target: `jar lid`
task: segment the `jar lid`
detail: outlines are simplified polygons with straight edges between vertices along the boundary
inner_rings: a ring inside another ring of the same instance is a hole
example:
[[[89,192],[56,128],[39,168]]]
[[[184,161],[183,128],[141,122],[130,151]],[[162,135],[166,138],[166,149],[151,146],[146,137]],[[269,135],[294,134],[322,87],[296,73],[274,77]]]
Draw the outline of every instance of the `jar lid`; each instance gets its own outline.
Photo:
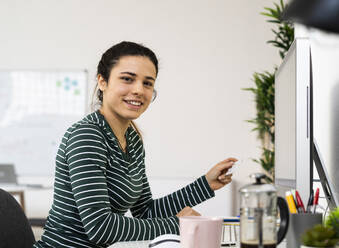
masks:
[[[242,193],[276,193],[277,191],[277,190],[274,185],[270,184],[263,183],[262,180],[262,179],[266,178],[266,175],[262,173],[253,173],[255,174],[251,174],[250,177],[255,179],[256,180],[255,183],[246,185],[239,189],[241,190],[238,190]]]

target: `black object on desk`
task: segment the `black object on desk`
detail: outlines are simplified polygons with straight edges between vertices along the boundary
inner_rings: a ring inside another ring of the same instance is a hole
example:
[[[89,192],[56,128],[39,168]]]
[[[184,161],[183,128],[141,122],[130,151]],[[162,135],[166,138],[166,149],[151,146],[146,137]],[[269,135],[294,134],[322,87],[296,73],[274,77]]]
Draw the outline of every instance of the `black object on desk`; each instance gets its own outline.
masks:
[[[1,189],[0,190],[0,243],[2,247],[14,247],[31,248],[35,242],[33,232],[26,217],[24,212],[19,204],[13,196],[9,193]],[[20,235],[20,238],[17,236]]]

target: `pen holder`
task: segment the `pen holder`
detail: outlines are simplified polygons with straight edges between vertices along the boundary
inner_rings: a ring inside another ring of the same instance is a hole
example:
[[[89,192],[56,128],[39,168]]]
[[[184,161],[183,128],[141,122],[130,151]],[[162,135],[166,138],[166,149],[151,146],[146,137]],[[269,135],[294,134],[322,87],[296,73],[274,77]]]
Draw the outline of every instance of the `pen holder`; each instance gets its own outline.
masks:
[[[323,223],[322,222],[322,214],[320,213],[300,213],[296,214],[290,214],[289,225],[288,232],[286,236],[287,244],[286,248],[293,248],[300,247],[301,243],[301,237],[304,232],[308,229],[313,227],[314,225]]]

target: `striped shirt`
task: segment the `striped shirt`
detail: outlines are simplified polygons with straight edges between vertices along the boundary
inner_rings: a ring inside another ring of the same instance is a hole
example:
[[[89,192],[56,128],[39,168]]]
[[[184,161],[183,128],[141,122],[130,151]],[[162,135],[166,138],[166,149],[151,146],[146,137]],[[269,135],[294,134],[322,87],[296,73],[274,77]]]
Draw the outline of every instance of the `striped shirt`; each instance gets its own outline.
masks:
[[[106,247],[116,242],[122,241],[149,240],[163,234],[179,234],[177,213],[186,206],[194,206],[214,196],[214,193],[209,186],[205,176],[200,177],[196,181],[173,193],[158,199],[153,199],[145,171],[145,154],[142,141],[137,132],[130,126],[127,130],[125,135],[127,143],[126,152],[122,151],[114,134],[108,123],[100,112],[96,111],[70,127],[63,137],[56,156],[56,165],[53,203],[41,239],[33,247]],[[133,217],[125,217],[124,215],[129,209]]]

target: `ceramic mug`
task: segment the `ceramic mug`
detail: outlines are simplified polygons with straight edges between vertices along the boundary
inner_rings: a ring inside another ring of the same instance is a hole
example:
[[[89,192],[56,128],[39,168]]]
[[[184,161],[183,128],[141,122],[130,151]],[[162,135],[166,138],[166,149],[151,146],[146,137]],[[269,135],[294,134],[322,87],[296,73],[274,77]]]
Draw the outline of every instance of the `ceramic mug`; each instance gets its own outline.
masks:
[[[221,239],[223,219],[215,217],[190,216],[189,216],[179,217],[180,235],[180,242],[182,248],[220,248],[221,244]]]

